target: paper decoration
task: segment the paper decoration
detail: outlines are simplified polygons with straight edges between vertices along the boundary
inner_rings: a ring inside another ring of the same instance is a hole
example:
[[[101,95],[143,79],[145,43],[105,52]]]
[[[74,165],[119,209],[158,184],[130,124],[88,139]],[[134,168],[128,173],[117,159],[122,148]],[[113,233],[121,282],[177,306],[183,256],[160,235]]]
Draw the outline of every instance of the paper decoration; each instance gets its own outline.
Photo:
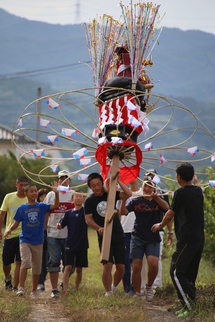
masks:
[[[88,152],[86,148],[83,148],[73,153],[72,155],[75,159],[79,159],[84,157]]]
[[[78,180],[81,180],[83,182],[87,182],[87,180],[88,174],[82,174],[78,173],[77,176],[78,176]]]
[[[208,180],[209,186],[214,187],[215,189],[215,180]]]
[[[59,141],[58,140],[58,135],[49,135],[51,136],[47,136],[48,140],[48,142],[52,143],[54,146],[55,142]]]
[[[70,129],[62,128],[61,133],[69,138],[74,137],[77,135],[78,132],[79,131]]]
[[[45,149],[39,149],[37,150],[32,150],[30,151],[34,154],[32,155],[36,157],[36,158],[40,158],[44,156],[45,156]]]
[[[50,165],[50,171],[53,173],[55,173],[59,171],[59,165]]]
[[[151,142],[147,144],[144,146],[144,148],[145,150],[150,151],[153,147],[153,143]]]
[[[49,108],[52,108],[56,110],[58,108],[60,108],[60,105],[51,98],[49,97],[47,97],[46,104],[48,104]]]
[[[93,160],[90,158],[85,158],[87,159],[82,158],[81,160],[80,158],[80,165],[84,166],[85,167],[93,163],[91,161]]]
[[[71,190],[73,189],[68,186],[65,186],[59,185],[57,188],[58,191],[63,192],[65,193],[71,191],[69,192],[74,192],[74,190]]]
[[[130,100],[125,103],[129,111],[134,111],[135,110],[136,111],[138,109],[137,106],[135,106]]]
[[[113,145],[115,145],[119,143],[123,143],[123,142],[122,138],[118,137],[111,137],[111,141]]]
[[[196,155],[194,154],[198,152],[199,152],[198,146],[195,146],[187,149],[188,154],[190,154],[192,156]]]
[[[140,125],[142,128],[142,124],[134,117],[130,115],[129,118],[129,123],[135,127],[136,128],[138,128]]]
[[[49,126],[51,123],[51,121],[45,119],[39,118],[40,122],[40,125],[44,127],[45,128],[49,127]]]
[[[152,180],[156,185],[161,183],[160,178],[158,175],[155,175]]]
[[[105,145],[103,144],[107,143],[107,139],[106,136],[99,138],[98,143],[98,145]]]
[[[161,164],[162,165],[164,165],[167,161],[162,154],[160,154],[159,161]]]
[[[100,132],[99,128],[95,128],[93,131],[92,136],[93,138],[97,138],[99,136]]]
[[[213,153],[211,157],[211,162],[215,161],[215,153]]]
[[[18,127],[21,127],[23,125],[22,118],[20,118],[18,122]]]

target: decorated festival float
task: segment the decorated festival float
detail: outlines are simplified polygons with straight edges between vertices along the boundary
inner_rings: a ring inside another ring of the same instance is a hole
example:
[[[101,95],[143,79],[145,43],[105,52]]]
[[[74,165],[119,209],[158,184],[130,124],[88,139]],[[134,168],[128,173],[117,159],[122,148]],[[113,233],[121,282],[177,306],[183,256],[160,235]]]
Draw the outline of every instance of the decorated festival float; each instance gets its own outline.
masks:
[[[50,182],[56,177],[60,168],[67,168],[70,172],[73,190],[82,189],[86,184],[87,176],[92,172],[96,171],[101,172],[103,179],[110,177],[110,185],[105,223],[101,261],[106,261],[109,256],[109,245],[112,229],[112,220],[114,213],[116,178],[113,174],[120,170],[120,179],[126,184],[138,177],[140,181],[145,171],[150,168],[156,168],[159,175],[154,177],[158,192],[171,194],[171,182],[175,180],[175,170],[176,164],[185,161],[192,162],[196,170],[196,175],[202,175],[205,182],[203,189],[215,185],[205,170],[215,160],[214,137],[210,131],[187,107],[175,100],[156,94],[151,73],[152,59],[152,51],[157,44],[161,33],[159,11],[159,5],[148,3],[139,2],[135,4],[131,3],[130,7],[126,7],[120,3],[122,13],[121,22],[105,14],[101,17],[83,25],[91,61],[90,65],[95,87],[68,91],[50,95],[36,99],[26,107],[14,127],[13,134],[13,142],[17,159],[25,173],[29,178],[38,184],[48,186],[47,177]],[[46,163],[39,173],[31,173],[28,168],[27,158],[45,159]],[[19,138],[24,137],[28,142],[28,148],[23,146]],[[212,150],[205,150],[205,139],[209,142]],[[62,193],[67,189],[71,188],[60,187]],[[41,127],[35,127],[38,119]],[[75,185],[76,178],[81,181]],[[211,176],[215,173],[211,169]],[[171,174],[172,178],[166,175]]]

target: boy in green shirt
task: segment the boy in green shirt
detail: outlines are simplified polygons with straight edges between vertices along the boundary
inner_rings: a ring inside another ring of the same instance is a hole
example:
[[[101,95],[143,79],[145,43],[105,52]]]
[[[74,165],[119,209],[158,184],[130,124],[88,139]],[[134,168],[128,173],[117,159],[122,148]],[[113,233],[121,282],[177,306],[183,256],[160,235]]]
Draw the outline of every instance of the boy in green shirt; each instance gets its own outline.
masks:
[[[5,276],[5,289],[12,289],[17,290],[19,282],[19,275],[21,262],[19,242],[19,236],[21,232],[21,225],[17,230],[13,231],[7,240],[4,239],[3,252],[2,256],[3,260],[3,269]],[[1,206],[0,217],[0,243],[2,239],[2,229],[5,217],[7,213],[6,226],[6,231],[14,222],[13,218],[16,211],[19,206],[27,202],[27,199],[24,192],[25,188],[28,184],[28,178],[24,176],[21,176],[17,178],[16,184],[17,192],[8,193],[5,197]],[[11,274],[11,264],[14,263],[15,258],[15,266],[13,286],[12,287]]]

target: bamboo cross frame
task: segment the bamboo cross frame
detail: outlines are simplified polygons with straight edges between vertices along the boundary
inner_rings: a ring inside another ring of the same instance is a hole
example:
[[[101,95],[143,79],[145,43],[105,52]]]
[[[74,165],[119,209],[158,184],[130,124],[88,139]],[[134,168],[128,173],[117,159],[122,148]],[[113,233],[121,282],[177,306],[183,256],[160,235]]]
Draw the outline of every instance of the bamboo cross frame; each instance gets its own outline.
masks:
[[[120,172],[117,172],[119,167],[119,158],[118,154],[113,156],[111,172],[113,174],[117,174],[113,176],[110,176],[110,180],[108,193],[107,202],[107,207],[105,217],[105,219],[103,237],[101,254],[101,258],[100,259],[101,263],[107,263],[109,260],[110,249],[111,239],[112,233],[113,219],[116,213],[114,210],[115,206],[116,189],[117,177],[119,173]]]

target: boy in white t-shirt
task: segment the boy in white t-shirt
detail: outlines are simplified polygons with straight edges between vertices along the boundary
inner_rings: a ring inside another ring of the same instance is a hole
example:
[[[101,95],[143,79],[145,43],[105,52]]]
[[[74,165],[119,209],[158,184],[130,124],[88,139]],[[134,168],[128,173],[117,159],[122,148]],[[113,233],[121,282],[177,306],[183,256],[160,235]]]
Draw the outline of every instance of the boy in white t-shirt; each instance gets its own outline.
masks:
[[[130,249],[131,233],[134,226],[135,217],[135,213],[134,212],[130,212],[128,216],[121,216],[121,223],[124,233],[125,240],[126,246],[126,255],[125,270],[123,278],[123,287],[126,294],[127,294],[133,290],[131,280],[131,266],[130,253]],[[138,179],[135,179],[129,183],[129,186],[133,196],[138,195],[142,195],[142,188],[139,188],[138,183]],[[118,201],[116,206],[119,211],[120,203],[120,201],[119,203]],[[130,200],[131,196],[128,200]]]
[[[47,270],[49,274],[52,287],[51,297],[54,298],[58,296],[58,288],[57,288],[60,269],[61,259],[62,259],[64,267],[65,245],[65,241],[68,234],[68,229],[66,227],[60,230],[56,229],[56,225],[61,219],[65,214],[65,212],[75,207],[72,201],[72,196],[70,192],[64,191],[59,191],[59,207],[53,210],[50,214],[47,227],[47,233],[48,255],[48,265]],[[70,182],[70,175],[68,171],[63,170],[58,173],[58,186],[68,187]],[[51,191],[46,195],[45,202],[49,203],[53,202],[55,198],[55,194]]]

